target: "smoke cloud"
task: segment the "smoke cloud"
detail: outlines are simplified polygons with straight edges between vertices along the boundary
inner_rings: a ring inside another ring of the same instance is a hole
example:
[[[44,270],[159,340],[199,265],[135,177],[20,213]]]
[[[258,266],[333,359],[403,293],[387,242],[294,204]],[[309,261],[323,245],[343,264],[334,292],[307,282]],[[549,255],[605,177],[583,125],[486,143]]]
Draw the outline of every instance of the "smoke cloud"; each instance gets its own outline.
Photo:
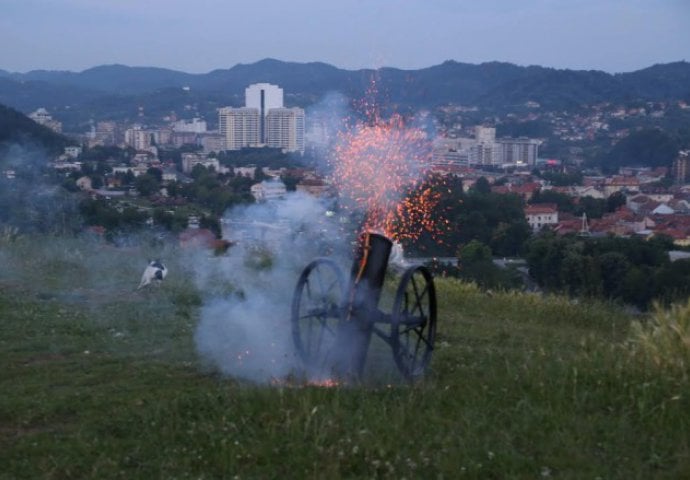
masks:
[[[226,375],[263,383],[282,378],[298,371],[301,366],[294,350],[291,334],[290,309],[294,285],[302,269],[315,257],[328,255],[344,266],[351,251],[351,245],[338,220],[331,212],[329,201],[321,200],[299,192],[287,194],[284,199],[232,209],[224,218],[224,237],[234,243],[225,256],[212,258],[200,257],[195,260],[196,283],[205,298],[195,336],[197,349],[206,365],[216,369]]]
[[[53,234],[74,233],[80,226],[76,199],[59,186],[54,172],[48,168],[47,154],[41,148],[13,144],[0,148],[0,226],[17,229],[19,233],[49,233]]]

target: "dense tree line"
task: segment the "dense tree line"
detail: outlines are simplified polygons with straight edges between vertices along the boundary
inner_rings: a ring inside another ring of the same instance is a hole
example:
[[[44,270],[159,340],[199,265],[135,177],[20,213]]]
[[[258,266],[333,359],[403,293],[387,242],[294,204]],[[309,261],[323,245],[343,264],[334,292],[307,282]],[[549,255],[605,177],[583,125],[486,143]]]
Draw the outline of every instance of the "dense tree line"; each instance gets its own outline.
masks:
[[[647,128],[633,133],[620,141],[609,151],[599,158],[599,164],[605,172],[613,173],[623,166],[670,167],[677,155],[680,145],[677,138],[659,129],[653,128]]]
[[[646,308],[655,300],[666,303],[685,298],[690,294],[690,260],[669,261],[668,250],[673,247],[671,239],[657,238],[647,241],[633,238],[611,237],[593,239],[573,236],[558,236],[550,234],[537,237],[528,242],[526,255],[530,274],[539,285],[549,291],[562,292],[577,296],[602,297]]]
[[[423,234],[419,241],[410,247],[425,255],[455,256],[461,246],[475,240],[489,247],[495,256],[515,256],[520,254],[524,243],[531,234],[531,230],[525,218],[522,198],[517,195],[491,193],[489,184],[482,176],[466,194],[463,190],[461,180],[456,178],[437,179],[432,182],[440,195],[440,200],[433,213],[434,217],[445,221],[439,229],[439,234],[434,237],[427,233]]]
[[[254,166],[258,167],[279,168],[289,166],[294,163],[290,154],[282,152],[281,148],[246,148],[238,151],[224,151],[217,154],[217,158],[221,164],[229,166],[238,167]]]

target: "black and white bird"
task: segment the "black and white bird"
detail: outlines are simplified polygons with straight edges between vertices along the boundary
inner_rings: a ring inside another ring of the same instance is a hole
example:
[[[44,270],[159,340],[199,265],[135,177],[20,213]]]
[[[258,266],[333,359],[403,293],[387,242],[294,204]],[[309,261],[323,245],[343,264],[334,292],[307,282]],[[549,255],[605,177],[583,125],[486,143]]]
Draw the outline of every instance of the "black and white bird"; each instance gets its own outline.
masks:
[[[150,284],[155,281],[159,285],[167,275],[168,271],[164,264],[159,260],[153,260],[149,262],[149,263],[143,273],[141,279],[138,289],[140,289]]]

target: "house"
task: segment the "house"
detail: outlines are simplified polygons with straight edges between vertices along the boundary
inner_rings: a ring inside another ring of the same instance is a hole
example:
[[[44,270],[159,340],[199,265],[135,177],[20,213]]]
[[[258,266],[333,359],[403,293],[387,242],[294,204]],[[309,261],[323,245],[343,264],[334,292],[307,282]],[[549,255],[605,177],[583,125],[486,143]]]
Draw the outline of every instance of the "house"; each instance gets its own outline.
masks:
[[[517,184],[510,183],[500,186],[494,186],[490,189],[493,193],[504,194],[515,194],[520,196],[526,201],[530,200],[536,191],[537,191],[541,188],[541,184],[534,182],[527,182],[529,183]]]
[[[651,213],[655,215],[670,215],[675,213],[675,211],[670,207],[664,203],[660,203],[657,207],[653,209]]]
[[[280,180],[273,180],[269,181],[263,181],[254,185],[252,185],[250,189],[251,193],[258,202],[272,200],[282,198],[286,193],[286,185]]]
[[[550,203],[538,204],[528,205],[524,210],[526,219],[531,228],[536,232],[547,226],[551,227],[556,225],[559,223],[558,216],[558,212],[556,204]]]
[[[296,185],[296,190],[299,191],[304,192],[317,197],[322,196],[328,189],[328,185],[322,180],[314,178],[305,178]]]
[[[194,153],[182,153],[182,171],[188,174],[192,172],[193,168],[197,165],[201,165],[206,168],[213,168],[213,170],[217,172],[219,168],[219,163],[218,159],[214,158],[207,158],[202,155]]]
[[[578,186],[573,187],[574,192],[575,196],[582,198],[587,197],[591,197],[595,199],[605,199],[606,197],[602,190],[594,186],[586,186],[582,187]]]
[[[606,179],[604,189],[605,195],[608,196],[616,192],[625,191],[639,191],[640,184],[638,178],[631,176],[614,176]]]

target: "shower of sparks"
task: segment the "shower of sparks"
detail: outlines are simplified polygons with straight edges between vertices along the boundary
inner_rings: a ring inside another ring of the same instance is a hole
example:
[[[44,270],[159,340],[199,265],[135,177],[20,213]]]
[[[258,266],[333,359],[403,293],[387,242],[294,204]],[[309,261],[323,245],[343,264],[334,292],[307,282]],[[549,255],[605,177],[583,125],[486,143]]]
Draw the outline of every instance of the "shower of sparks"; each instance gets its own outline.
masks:
[[[440,198],[440,193],[430,184],[431,154],[431,142],[423,130],[406,124],[401,116],[395,115],[388,119],[383,119],[374,108],[367,102],[368,122],[359,122],[339,135],[338,141],[334,150],[332,180],[339,190],[344,207],[364,214],[364,228],[381,232],[395,240],[414,240],[424,231],[435,233],[439,219],[434,219],[432,213]]]

